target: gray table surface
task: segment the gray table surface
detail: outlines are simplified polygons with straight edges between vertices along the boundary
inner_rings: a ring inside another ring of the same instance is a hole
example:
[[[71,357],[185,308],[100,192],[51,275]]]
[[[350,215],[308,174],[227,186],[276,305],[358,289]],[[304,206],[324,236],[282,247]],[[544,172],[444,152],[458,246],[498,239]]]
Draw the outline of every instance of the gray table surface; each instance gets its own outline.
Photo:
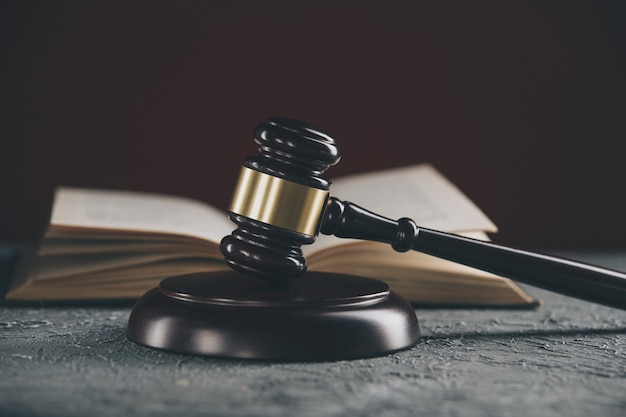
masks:
[[[219,416],[434,416],[625,416],[626,409],[626,312],[526,287],[531,294],[546,302],[537,310],[417,310],[424,337],[419,344],[408,350],[379,358],[319,363],[278,363],[195,357],[158,351],[134,345],[124,335],[130,307],[18,307],[0,306],[0,416],[120,416],[125,415],[176,416],[212,415]],[[570,257],[626,271],[626,252],[616,253],[566,253]]]

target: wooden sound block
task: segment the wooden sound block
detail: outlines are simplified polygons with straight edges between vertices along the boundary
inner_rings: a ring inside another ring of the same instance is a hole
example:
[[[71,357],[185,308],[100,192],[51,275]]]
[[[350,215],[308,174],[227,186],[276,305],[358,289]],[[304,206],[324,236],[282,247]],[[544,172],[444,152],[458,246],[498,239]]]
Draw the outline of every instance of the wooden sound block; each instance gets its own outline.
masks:
[[[130,316],[127,331],[128,338],[137,344],[173,352],[223,357],[274,360],[336,360],[378,356],[410,347],[419,341],[420,331],[415,311],[409,303],[390,290],[387,284],[381,281],[340,274],[309,272],[288,287],[279,286],[232,271],[206,273],[197,273],[167,278],[137,301]]]

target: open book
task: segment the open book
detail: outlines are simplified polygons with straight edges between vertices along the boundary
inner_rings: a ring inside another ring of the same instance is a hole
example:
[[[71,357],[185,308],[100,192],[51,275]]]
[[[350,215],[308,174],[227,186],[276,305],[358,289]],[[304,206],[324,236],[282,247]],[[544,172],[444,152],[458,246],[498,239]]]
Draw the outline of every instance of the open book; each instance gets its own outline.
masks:
[[[22,265],[6,296],[7,300],[92,300],[137,298],[169,276],[202,271],[216,271],[228,269],[219,250],[219,241],[235,228],[225,213],[205,204],[185,198],[136,192],[66,188],[59,188],[55,195],[50,224],[34,256]],[[320,235],[314,244],[302,246],[310,270],[354,274],[384,280],[396,292],[416,304],[451,306],[532,306],[537,303],[510,280],[416,252],[397,253],[387,244],[345,239]],[[496,232],[495,226],[476,206],[434,168],[425,164],[340,178],[333,181],[331,194],[389,218],[410,217],[423,227],[462,234],[479,239],[487,239],[486,232]]]

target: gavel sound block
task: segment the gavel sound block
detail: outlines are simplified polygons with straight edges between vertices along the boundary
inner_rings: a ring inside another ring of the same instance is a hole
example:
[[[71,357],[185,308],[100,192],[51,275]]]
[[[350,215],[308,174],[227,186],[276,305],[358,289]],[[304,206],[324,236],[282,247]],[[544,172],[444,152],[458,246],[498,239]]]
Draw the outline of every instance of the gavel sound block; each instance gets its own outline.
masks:
[[[413,309],[382,282],[344,275],[308,273],[300,245],[312,243],[319,232],[340,237],[373,240],[388,243],[397,251],[415,250],[567,295],[626,310],[626,274],[572,261],[519,250],[420,227],[410,219],[390,220],[350,203],[329,196],[329,182],[320,175],[340,159],[333,138],[318,129],[301,122],[275,118],[258,126],[254,134],[261,154],[245,160],[228,214],[238,229],[221,241],[221,250],[233,271],[221,274],[199,274],[169,278],[137,302],[129,322],[128,335],[131,340],[149,346],[182,352],[227,356],[274,359],[328,359],[373,356],[409,347],[419,339],[419,327]]]
[[[330,360],[378,356],[410,347],[419,341],[420,331],[414,309],[383,282],[354,276],[307,271],[301,245],[313,243],[321,227],[322,215],[329,204],[329,182],[321,175],[341,158],[333,137],[308,124],[287,119],[271,118],[257,127],[253,135],[261,153],[244,161],[229,210],[229,216],[238,228],[221,241],[221,250],[233,271],[191,274],[167,278],[137,301],[129,319],[127,335],[130,340],[141,345],[174,352],[225,357],[276,360]]]

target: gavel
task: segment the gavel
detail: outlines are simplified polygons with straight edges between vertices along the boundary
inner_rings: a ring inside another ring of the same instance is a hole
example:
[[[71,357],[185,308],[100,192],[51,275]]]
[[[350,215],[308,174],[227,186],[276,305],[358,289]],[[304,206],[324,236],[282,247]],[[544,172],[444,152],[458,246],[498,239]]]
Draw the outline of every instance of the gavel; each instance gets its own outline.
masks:
[[[626,274],[620,272],[542,254],[530,252],[421,227],[409,218],[393,220],[371,212],[355,204],[329,196],[330,182],[321,176],[325,171],[340,160],[339,149],[331,135],[307,123],[283,118],[271,118],[255,128],[254,139],[259,147],[260,154],[247,159],[242,166],[229,209],[229,217],[238,227],[233,233],[222,240],[220,247],[228,265],[237,271],[281,285],[287,285],[306,272],[306,262],[300,245],[313,243],[319,233],[345,238],[372,240],[391,244],[393,249],[400,252],[414,250],[559,293],[621,309],[626,309]]]
[[[221,240],[220,248],[231,270],[207,271],[168,277],[138,300],[129,318],[127,335],[130,340],[141,345],[173,352],[227,357],[278,360],[329,360],[371,357],[406,349],[418,343],[421,333],[414,308],[382,281],[351,275],[322,272],[306,272],[306,262],[300,246],[313,243],[319,233],[345,238],[366,239],[388,243],[397,251],[415,250],[560,293],[622,309],[626,307],[626,274],[554,257],[514,249],[421,227],[409,218],[392,220],[330,195],[330,182],[321,175],[340,160],[339,151],[331,135],[306,123],[282,118],[270,118],[256,127],[253,135],[261,154],[249,158],[243,163],[228,212],[237,229]]]

